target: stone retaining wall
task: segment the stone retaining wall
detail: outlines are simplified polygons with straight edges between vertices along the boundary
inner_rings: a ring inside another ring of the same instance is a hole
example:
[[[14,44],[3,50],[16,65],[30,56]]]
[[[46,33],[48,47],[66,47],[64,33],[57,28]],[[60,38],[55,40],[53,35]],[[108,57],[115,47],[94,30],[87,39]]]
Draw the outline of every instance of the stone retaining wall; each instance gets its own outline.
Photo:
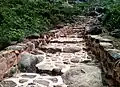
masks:
[[[23,40],[23,43],[19,43],[15,45],[12,45],[6,48],[5,50],[1,51],[0,52],[0,80],[2,80],[6,77],[8,77],[11,72],[12,67],[13,68],[16,68],[17,70],[17,65],[19,61],[20,57],[19,55],[24,51],[31,52],[35,52],[33,50],[39,46],[35,44],[37,43],[40,44],[38,43],[45,44],[47,41],[41,38],[42,39],[38,38],[40,39],[25,40],[25,43]]]
[[[2,79],[7,72],[9,72],[10,68],[15,65],[17,65],[17,64],[19,60],[18,56],[18,52],[16,51],[11,50],[7,51],[1,51],[0,54],[0,80],[2,80]]]
[[[116,49],[114,49],[110,41],[108,40],[101,40],[97,38],[97,39],[91,36],[87,36],[85,37],[86,43],[87,48],[84,50],[87,50],[89,55],[93,56],[94,55],[97,60],[97,61],[101,63],[101,67],[104,73],[104,76],[106,80],[107,84],[109,84],[110,87],[114,87],[112,86],[119,87],[120,85],[120,58],[119,58],[120,56],[118,54],[120,51]],[[116,55],[117,52],[117,56],[112,56],[114,55],[112,54]]]

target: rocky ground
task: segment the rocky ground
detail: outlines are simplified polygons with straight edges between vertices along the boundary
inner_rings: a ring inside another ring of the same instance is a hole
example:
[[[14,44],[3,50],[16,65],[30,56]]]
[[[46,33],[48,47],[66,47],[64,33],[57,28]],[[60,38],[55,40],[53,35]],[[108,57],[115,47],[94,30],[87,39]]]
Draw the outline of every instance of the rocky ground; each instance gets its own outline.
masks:
[[[54,34],[53,37],[49,37],[49,40],[48,42],[44,39],[48,39],[48,37],[44,36],[42,43],[37,43],[36,41],[41,38],[35,39],[27,39],[22,43],[8,47],[7,49],[18,50],[18,49],[22,49],[21,46],[23,47],[27,45],[26,44],[30,46],[30,48],[22,51],[19,56],[20,57],[20,61],[18,62],[18,66],[19,70],[11,77],[10,78],[6,78],[1,82],[0,87],[108,87],[103,85],[102,72],[100,66],[95,57],[96,56],[89,56],[87,51],[85,50],[86,46],[84,37],[86,29],[88,31],[90,27],[91,29],[92,24],[96,24],[99,22],[92,17],[81,17],[81,21],[77,23],[62,26],[58,26],[56,27],[60,29],[51,30],[52,34]],[[86,33],[94,32],[94,27],[93,30]],[[98,30],[97,33],[101,32],[101,30]],[[107,44],[107,46],[111,46],[111,44]]]

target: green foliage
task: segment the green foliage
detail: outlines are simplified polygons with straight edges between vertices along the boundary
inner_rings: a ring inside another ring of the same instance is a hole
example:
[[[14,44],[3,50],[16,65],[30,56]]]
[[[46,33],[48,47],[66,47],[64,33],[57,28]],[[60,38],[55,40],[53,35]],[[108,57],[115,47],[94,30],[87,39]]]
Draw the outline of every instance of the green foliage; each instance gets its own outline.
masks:
[[[119,4],[114,4],[110,6],[109,7],[109,8],[106,14],[104,21],[103,20],[104,26],[105,24],[108,28],[110,32],[111,31],[115,29],[120,29],[120,4],[118,3]]]
[[[103,25],[106,26],[109,31],[113,31],[115,29],[120,29],[120,0],[90,0],[90,5],[91,3],[92,7],[98,7],[96,6],[100,7],[104,7],[106,10],[103,22]]]
[[[0,0],[0,43],[3,44],[10,43],[12,41],[20,41],[25,37],[33,33],[41,33],[47,31],[52,28],[52,26],[57,24],[61,22],[71,22],[72,18],[73,15],[77,15],[81,14],[84,10],[84,5],[82,4],[78,4],[72,6],[74,7],[64,7],[62,4],[64,3],[60,2],[53,3],[46,1],[48,0]],[[81,5],[83,6],[80,6]]]

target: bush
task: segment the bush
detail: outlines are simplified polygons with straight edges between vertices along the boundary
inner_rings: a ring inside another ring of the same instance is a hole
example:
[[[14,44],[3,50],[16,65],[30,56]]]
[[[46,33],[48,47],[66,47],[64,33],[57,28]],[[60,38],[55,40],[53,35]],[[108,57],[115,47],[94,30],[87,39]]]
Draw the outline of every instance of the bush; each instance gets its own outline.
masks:
[[[57,24],[61,22],[71,22],[72,18],[73,15],[77,15],[81,14],[84,10],[83,9],[84,5],[82,4],[78,4],[74,5],[73,3],[73,8],[69,7],[66,7],[62,5],[62,2],[58,2],[54,3],[53,2],[49,2],[46,0],[5,0],[1,0],[0,3],[0,8],[1,6],[0,13],[0,43],[3,44],[10,43],[12,41],[20,41],[25,37],[33,33],[42,33],[46,31],[47,31],[52,28],[52,26]],[[80,6],[81,5],[83,6]]]
[[[115,29],[120,29],[120,4],[118,3],[119,4],[114,4],[110,6],[106,14],[105,18],[103,22],[105,25],[106,26],[108,27],[109,31],[111,31]]]

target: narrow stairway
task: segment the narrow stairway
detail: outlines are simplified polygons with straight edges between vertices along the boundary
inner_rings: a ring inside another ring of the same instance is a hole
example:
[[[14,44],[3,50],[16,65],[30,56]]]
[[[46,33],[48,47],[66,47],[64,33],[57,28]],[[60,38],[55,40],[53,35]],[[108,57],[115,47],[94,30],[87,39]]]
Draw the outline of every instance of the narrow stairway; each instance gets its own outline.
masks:
[[[54,33],[54,38],[51,39],[48,44],[45,44],[36,48],[38,51],[42,51],[41,55],[39,52],[30,52],[30,53],[25,51],[21,53],[21,57],[23,57],[26,55],[30,55],[29,57],[33,56],[37,56],[39,63],[35,64],[36,65],[33,64],[28,71],[29,72],[21,72],[14,74],[14,76],[10,78],[6,78],[3,82],[2,80],[0,87],[104,87],[103,84],[101,74],[102,73],[100,68],[99,67],[99,63],[95,63],[95,57],[93,57],[89,56],[85,49],[86,47],[85,41],[84,39],[85,35],[84,35],[87,23],[86,22],[84,23],[77,23],[73,25],[65,26],[62,28],[54,30],[49,31],[53,33]]]

